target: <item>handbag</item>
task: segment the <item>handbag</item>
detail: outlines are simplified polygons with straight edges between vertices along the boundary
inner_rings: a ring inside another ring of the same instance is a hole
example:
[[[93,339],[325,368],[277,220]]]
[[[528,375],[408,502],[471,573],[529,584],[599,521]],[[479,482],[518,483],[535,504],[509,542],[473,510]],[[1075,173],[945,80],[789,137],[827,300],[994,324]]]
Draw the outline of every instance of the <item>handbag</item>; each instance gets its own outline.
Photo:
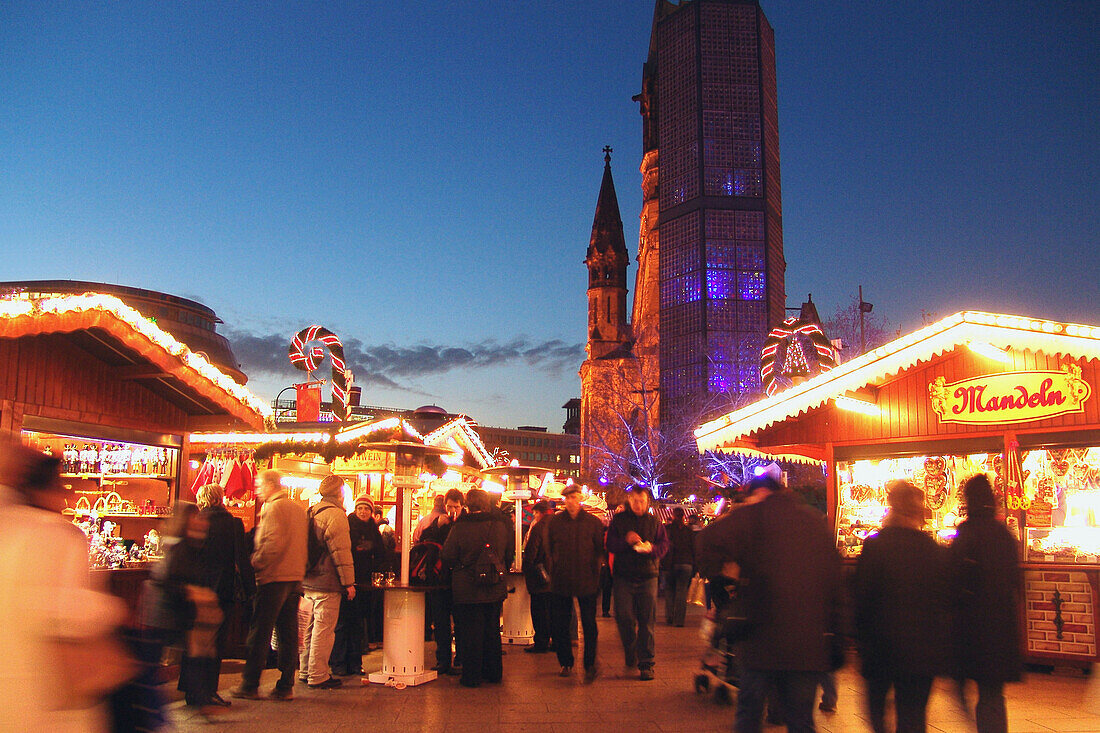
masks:
[[[691,580],[688,590],[687,597],[687,602],[695,605],[704,606],[706,597],[705,582],[701,576],[696,574]]]

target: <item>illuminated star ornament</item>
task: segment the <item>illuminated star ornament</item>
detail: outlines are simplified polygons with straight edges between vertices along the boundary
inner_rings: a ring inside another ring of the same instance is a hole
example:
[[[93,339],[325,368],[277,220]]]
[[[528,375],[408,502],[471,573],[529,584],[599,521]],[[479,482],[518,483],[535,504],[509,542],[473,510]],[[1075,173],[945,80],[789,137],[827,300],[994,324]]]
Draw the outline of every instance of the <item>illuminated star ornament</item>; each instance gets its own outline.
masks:
[[[819,325],[792,315],[769,333],[761,353],[761,379],[765,392],[769,396],[795,381],[812,377],[836,366],[836,352]]]

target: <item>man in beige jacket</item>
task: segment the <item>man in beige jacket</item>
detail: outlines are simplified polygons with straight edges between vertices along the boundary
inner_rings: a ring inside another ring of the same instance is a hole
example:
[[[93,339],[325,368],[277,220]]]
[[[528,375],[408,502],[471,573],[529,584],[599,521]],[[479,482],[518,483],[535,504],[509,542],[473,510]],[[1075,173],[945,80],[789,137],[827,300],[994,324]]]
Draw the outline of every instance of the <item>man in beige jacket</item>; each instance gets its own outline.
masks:
[[[308,551],[307,528],[308,522],[305,509],[289,497],[281,482],[281,473],[269,469],[261,473],[257,481],[257,496],[263,503],[255,535],[252,562],[256,577],[257,593],[247,642],[248,650],[240,686],[230,693],[236,698],[257,699],[260,675],[267,659],[273,628],[278,648],[278,667],[282,675],[270,695],[271,700],[291,700],[298,659],[298,631],[297,616],[301,585],[306,569]]]
[[[309,509],[308,514],[312,519],[315,538],[322,550],[314,566],[308,568],[302,585],[304,594],[300,619],[303,643],[300,654],[301,677],[314,689],[334,689],[341,686],[341,680],[332,676],[329,661],[335,638],[335,629],[339,616],[342,593],[346,594],[349,601],[354,600],[356,592],[349,523],[342,504],[344,481],[338,476],[330,475],[321,480],[319,491],[321,500]]]

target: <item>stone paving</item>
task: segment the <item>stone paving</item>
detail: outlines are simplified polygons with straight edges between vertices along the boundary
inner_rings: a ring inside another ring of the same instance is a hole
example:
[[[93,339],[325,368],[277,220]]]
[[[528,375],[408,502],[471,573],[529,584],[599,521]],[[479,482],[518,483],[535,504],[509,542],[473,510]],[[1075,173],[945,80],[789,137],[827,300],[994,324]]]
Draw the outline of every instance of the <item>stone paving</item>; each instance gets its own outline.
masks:
[[[345,688],[337,690],[311,690],[299,683],[292,702],[234,700],[230,709],[211,723],[175,701],[170,713],[178,731],[308,731],[312,733],[345,733],[349,731],[431,731],[435,733],[489,733],[493,731],[556,733],[732,731],[733,708],[717,702],[714,694],[697,694],[692,687],[704,646],[697,631],[700,614],[694,607],[686,628],[671,628],[658,623],[656,680],[644,682],[624,674],[621,649],[613,619],[599,618],[601,677],[588,686],[580,673],[561,679],[554,654],[523,654],[520,647],[506,647],[503,684],[470,689],[459,687],[456,678],[447,677],[416,687],[399,690],[377,685],[360,686],[358,678],[344,678]],[[1007,690],[1010,733],[1100,732],[1100,681],[1032,672],[1024,684],[1010,685]],[[836,714],[816,713],[818,730],[827,733],[862,733],[869,730],[862,707],[862,684],[853,663],[838,672],[839,705]],[[929,706],[929,730],[933,733],[954,733],[974,730],[945,681],[937,681]],[[381,651],[363,658],[367,673],[381,668]],[[238,673],[226,672],[220,681],[223,694],[240,680]],[[270,669],[263,674],[261,694],[271,689],[278,672]],[[783,727],[767,727],[767,731],[784,731]]]

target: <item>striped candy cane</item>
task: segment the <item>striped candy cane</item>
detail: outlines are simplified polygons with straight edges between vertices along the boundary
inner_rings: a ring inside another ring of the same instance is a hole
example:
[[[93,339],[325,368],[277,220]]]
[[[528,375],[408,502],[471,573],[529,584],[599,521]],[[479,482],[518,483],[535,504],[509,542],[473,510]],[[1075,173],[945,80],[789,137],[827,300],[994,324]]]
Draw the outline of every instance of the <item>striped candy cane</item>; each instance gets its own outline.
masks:
[[[332,399],[334,416],[339,421],[345,421],[347,417],[348,381],[343,345],[337,336],[330,331],[318,325],[313,325],[295,335],[289,349],[289,357],[292,364],[297,368],[310,373],[316,370],[325,353],[321,347],[306,348],[309,342],[318,340],[327,345],[332,367]]]

